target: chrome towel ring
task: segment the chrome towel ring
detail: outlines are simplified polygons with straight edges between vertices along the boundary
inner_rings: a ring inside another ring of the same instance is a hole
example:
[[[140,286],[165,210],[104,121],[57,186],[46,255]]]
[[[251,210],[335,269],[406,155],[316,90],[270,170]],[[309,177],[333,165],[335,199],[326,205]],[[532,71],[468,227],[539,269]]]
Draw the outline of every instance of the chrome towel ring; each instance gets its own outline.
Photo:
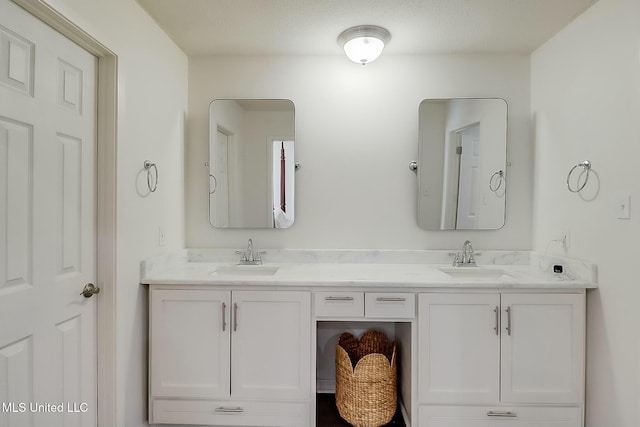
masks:
[[[568,190],[573,193],[578,193],[583,190],[588,182],[591,169],[591,161],[586,160],[572,167],[569,172],[566,181]],[[572,188],[570,181],[570,179],[573,173],[577,168],[582,168],[582,171],[578,177],[575,188]],[[580,186],[580,177],[586,173],[586,175],[584,180]]]
[[[147,172],[147,182],[150,192],[154,192],[157,190],[158,178],[158,170],[156,164],[149,161],[150,160],[145,160],[144,164],[144,168]],[[154,176],[152,176],[151,169],[152,167],[154,170]]]
[[[497,192],[501,187],[502,186],[505,179],[503,170],[499,170],[494,173],[491,177],[489,181],[489,187],[492,192]]]
[[[214,175],[210,174],[209,173],[210,180],[213,179],[213,188],[211,191],[211,186],[210,184],[210,189],[209,194],[211,195],[215,193],[217,189],[217,180]]]

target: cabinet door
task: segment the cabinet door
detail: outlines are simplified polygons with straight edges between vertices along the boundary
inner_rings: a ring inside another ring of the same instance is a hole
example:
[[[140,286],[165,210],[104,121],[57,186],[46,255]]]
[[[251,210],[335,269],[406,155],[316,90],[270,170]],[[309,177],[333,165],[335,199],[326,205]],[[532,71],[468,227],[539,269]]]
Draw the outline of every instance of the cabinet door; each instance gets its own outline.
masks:
[[[511,403],[579,403],[583,401],[585,310],[583,294],[502,294],[502,370],[501,401]]]
[[[499,398],[499,365],[500,361],[499,316],[500,295],[496,294],[420,294],[419,299],[418,363],[419,397],[421,403],[496,403]]]
[[[233,398],[258,398],[303,400],[310,398],[311,370],[311,338],[310,294],[306,292],[270,291],[233,291],[232,348],[232,381],[231,392]]]
[[[217,398],[229,396],[230,344],[230,332],[229,318],[230,292],[207,290],[152,290],[150,297],[150,369],[151,393],[153,397]]]

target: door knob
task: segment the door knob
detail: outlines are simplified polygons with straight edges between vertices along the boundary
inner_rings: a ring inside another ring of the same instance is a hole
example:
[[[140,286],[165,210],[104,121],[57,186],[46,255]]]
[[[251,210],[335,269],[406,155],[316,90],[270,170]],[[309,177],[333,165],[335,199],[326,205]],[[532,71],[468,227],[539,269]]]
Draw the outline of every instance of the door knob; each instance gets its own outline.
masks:
[[[91,297],[95,294],[97,294],[100,292],[100,288],[91,283],[89,283],[84,286],[82,293],[79,295],[83,295],[86,299]]]

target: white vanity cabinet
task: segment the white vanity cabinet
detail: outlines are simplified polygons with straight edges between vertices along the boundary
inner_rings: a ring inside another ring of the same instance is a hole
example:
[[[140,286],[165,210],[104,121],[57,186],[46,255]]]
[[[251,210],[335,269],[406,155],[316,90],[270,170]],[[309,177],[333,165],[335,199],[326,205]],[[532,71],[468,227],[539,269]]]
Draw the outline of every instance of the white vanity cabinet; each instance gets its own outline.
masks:
[[[421,427],[492,426],[499,418],[501,426],[562,427],[578,427],[582,425],[582,409],[584,400],[585,320],[585,293],[423,293],[419,295],[418,340],[418,370],[419,418]]]
[[[287,426],[297,427],[309,424],[311,419],[311,332],[310,293],[303,291],[236,291],[212,289],[169,289],[152,287],[150,293],[150,423],[180,424]]]

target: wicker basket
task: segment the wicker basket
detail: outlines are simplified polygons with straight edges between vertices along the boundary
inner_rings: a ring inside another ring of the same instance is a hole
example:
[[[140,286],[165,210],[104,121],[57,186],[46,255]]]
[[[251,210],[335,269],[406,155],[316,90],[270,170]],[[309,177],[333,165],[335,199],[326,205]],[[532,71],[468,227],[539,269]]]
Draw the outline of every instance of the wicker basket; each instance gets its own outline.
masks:
[[[366,331],[359,341],[350,333],[344,333],[340,336],[336,350],[336,403],[340,416],[355,427],[378,427],[390,422],[396,411],[397,398],[396,393],[396,348],[395,343],[389,344],[385,335],[376,331]]]

